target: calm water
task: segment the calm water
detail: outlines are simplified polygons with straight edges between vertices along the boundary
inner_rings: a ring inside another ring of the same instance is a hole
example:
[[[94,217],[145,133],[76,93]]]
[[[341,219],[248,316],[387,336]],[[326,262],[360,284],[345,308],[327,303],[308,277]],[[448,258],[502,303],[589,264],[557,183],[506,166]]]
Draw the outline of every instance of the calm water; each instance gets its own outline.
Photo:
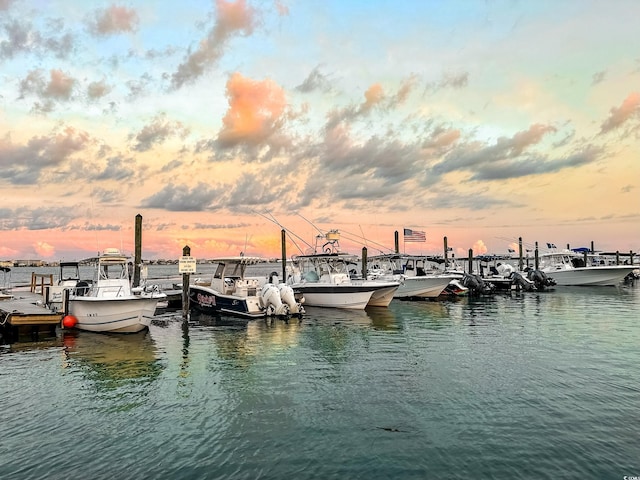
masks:
[[[193,316],[185,329],[179,312],[161,312],[147,333],[131,335],[104,335],[85,332],[66,333],[35,343],[20,342],[0,347],[0,396],[2,403],[0,442],[0,479],[206,479],[210,478],[267,479],[486,479],[620,479],[640,473],[640,285],[630,287],[564,288],[551,292],[516,294],[448,302],[392,302],[390,308],[359,312],[309,308],[303,320],[242,322]]]

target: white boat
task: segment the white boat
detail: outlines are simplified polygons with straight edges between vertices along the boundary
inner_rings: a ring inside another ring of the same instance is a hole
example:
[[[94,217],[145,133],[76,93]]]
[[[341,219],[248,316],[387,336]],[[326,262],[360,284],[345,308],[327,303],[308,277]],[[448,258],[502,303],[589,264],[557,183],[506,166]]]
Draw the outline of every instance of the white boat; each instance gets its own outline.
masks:
[[[563,250],[552,249],[539,255],[539,269],[556,282],[557,286],[614,286],[619,284],[638,266],[630,265],[607,265],[601,264],[585,266],[584,256],[569,250]]]
[[[216,270],[209,279],[196,279],[194,283],[189,286],[189,297],[190,307],[203,313],[218,315],[222,314],[236,316],[249,319],[262,318],[269,316],[285,316],[300,315],[305,313],[300,301],[296,300],[292,287],[278,282],[277,277],[272,274],[272,278],[246,277],[245,273],[247,266],[263,262],[263,258],[244,256],[216,258],[217,265]]]
[[[294,290],[301,292],[304,296],[306,305],[323,307],[353,309],[363,309],[368,306],[388,306],[400,284],[398,281],[374,281],[353,279],[349,267],[355,265],[358,259],[355,255],[338,252],[323,253],[294,256],[291,263],[288,267],[289,271],[287,282]]]
[[[427,268],[425,256],[398,254],[375,255],[367,259],[367,278],[372,279],[379,279],[394,280],[400,282],[399,287],[394,294],[394,298],[404,299],[419,298],[438,298],[453,279],[457,279],[459,275],[442,273],[441,271],[433,271]]]
[[[96,267],[93,281],[89,286],[84,282],[77,282],[74,287],[70,287],[68,311],[77,321],[75,328],[95,332],[135,333],[148,328],[155,313],[157,303],[167,297],[161,292],[134,292],[131,286],[130,270],[127,256],[121,254],[118,249],[111,248],[106,250],[96,260]]]

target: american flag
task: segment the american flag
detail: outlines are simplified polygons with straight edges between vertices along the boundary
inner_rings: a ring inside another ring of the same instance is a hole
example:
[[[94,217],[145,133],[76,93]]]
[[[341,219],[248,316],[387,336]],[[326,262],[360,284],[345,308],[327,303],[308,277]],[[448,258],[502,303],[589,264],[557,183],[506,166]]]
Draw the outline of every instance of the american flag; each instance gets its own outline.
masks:
[[[404,228],[404,242],[426,242],[426,236],[424,231],[412,230],[413,229]]]

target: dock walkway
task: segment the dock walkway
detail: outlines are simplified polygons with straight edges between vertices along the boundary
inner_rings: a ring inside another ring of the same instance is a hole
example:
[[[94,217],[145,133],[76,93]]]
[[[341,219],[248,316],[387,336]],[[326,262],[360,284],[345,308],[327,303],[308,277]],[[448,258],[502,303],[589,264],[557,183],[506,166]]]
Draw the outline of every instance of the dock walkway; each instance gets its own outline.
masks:
[[[0,300],[0,339],[6,340],[18,338],[23,333],[29,332],[32,338],[36,338],[41,330],[52,332],[60,325],[64,316],[64,312],[57,312],[48,308],[41,303],[43,298],[41,294],[29,291],[13,291],[13,298]]]

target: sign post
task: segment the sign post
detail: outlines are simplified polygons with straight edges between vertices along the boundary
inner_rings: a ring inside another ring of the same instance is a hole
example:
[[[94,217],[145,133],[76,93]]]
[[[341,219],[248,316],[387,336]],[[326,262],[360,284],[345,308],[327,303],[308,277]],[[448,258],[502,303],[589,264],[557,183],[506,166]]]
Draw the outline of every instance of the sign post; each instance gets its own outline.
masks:
[[[179,273],[182,273],[183,277],[182,284],[182,295],[183,317],[183,322],[186,323],[189,310],[189,291],[190,273],[196,273],[196,259],[190,256],[190,247],[186,245],[183,249],[183,255],[179,260]]]

